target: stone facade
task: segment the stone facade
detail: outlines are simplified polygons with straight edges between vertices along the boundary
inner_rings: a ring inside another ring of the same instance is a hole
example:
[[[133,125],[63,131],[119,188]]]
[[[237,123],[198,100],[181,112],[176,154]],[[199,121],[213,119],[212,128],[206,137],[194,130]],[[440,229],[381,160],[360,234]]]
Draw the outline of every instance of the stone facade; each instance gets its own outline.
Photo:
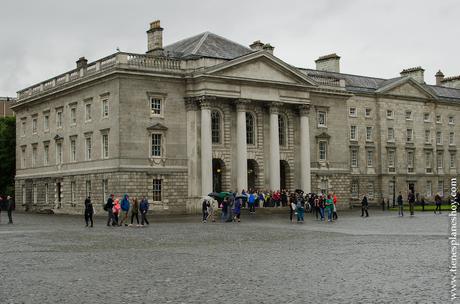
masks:
[[[9,97],[0,97],[0,117],[13,116],[14,116],[14,112],[11,110],[11,106],[13,106],[15,101],[15,98]]]
[[[393,198],[393,192],[407,194],[409,186],[421,197],[431,200],[435,192],[447,192],[450,177],[459,176],[459,161],[456,153],[460,131],[460,89],[440,85],[431,86],[424,83],[422,68],[405,69],[399,77],[389,80],[340,73],[340,57],[334,54],[321,57],[317,62],[317,70],[296,68],[273,56],[273,47],[259,41],[248,48],[208,32],[162,47],[162,29],[158,22],[153,22],[149,31],[148,55],[119,52],[91,63],[80,57],[76,69],[18,92],[18,99],[13,108],[17,115],[17,170],[16,181],[17,205],[29,210],[52,209],[56,212],[81,213],[84,197],[89,194],[99,209],[110,192],[116,195],[147,196],[154,212],[196,212],[200,207],[200,198],[212,190],[233,191],[251,187],[262,190],[301,189],[314,192],[335,192],[339,198],[339,209],[357,203],[366,193],[374,204]]]

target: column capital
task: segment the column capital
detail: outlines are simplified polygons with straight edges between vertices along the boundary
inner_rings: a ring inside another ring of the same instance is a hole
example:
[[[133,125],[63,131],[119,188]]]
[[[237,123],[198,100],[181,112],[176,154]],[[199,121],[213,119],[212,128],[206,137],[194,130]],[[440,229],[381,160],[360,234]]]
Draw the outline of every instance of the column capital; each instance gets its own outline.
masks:
[[[215,96],[203,95],[202,96],[190,97],[194,99],[198,106],[199,105],[201,108],[202,109],[211,109],[211,104],[216,98]]]
[[[300,116],[308,116],[309,114],[310,109],[310,105],[309,104],[306,104],[298,106],[298,108]]]
[[[246,111],[246,107],[250,102],[252,100],[248,99],[236,99],[234,102],[235,105],[238,112],[244,112]]]
[[[280,107],[284,106],[283,105],[283,103],[279,102],[271,102],[269,105],[269,110],[270,114],[279,114]]]
[[[187,112],[190,111],[197,111],[198,109],[198,104],[195,98],[193,97],[185,97],[184,99],[185,107]]]

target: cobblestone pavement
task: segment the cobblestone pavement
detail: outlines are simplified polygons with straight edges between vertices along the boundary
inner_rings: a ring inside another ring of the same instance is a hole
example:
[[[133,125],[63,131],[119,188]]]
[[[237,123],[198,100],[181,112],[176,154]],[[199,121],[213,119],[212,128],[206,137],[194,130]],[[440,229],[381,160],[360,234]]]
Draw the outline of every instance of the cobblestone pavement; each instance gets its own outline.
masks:
[[[413,218],[408,217],[400,218],[394,213],[372,212],[370,218],[361,218],[358,211],[341,212],[338,222],[329,224],[318,222],[308,213],[304,224],[291,224],[284,215],[242,215],[242,223],[200,223],[199,217],[152,218],[150,226],[145,228],[117,227],[105,227],[103,218],[97,218],[95,228],[84,228],[83,217],[27,214],[16,214],[14,225],[6,225],[6,216],[3,212],[0,227],[0,303],[446,303],[449,298],[448,255],[448,214],[419,213]]]

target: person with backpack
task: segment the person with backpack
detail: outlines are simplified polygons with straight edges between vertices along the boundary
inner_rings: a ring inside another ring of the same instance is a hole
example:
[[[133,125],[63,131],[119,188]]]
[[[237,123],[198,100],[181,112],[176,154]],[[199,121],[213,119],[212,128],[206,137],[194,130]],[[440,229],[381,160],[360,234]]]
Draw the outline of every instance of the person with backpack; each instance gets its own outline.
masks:
[[[242,199],[240,198],[236,199],[235,200],[233,210],[234,218],[233,216],[233,221],[235,221],[240,222],[240,218],[242,203]]]
[[[145,222],[148,226],[149,225],[149,221],[147,219],[147,213],[149,208],[149,204],[148,201],[145,196],[144,196],[141,202],[139,207],[141,215],[141,226],[145,226],[144,225]]]
[[[120,215],[121,221],[119,222],[119,226],[122,226],[125,221],[127,221],[130,207],[129,196],[126,194],[124,194],[123,198],[120,205],[121,211],[120,210]],[[126,224],[125,222],[125,226],[128,226],[127,222]]]
[[[93,227],[93,216],[94,212],[93,205],[91,201],[90,196],[88,196],[85,200],[84,205],[85,209],[84,210],[84,216],[86,224],[86,226],[87,228],[90,221],[91,223],[90,227]]]
[[[108,212],[107,226],[113,225],[115,221],[114,220],[113,208],[114,206],[114,199],[113,201],[114,196],[112,193],[107,200],[106,204],[104,206],[104,210]]]

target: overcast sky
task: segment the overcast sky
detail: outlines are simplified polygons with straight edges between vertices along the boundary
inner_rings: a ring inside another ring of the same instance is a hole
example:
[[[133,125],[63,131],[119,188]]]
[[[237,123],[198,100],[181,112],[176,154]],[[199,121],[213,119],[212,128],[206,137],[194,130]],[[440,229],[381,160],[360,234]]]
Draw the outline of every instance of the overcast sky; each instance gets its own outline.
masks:
[[[275,55],[291,65],[314,68],[314,61],[319,56],[335,52],[341,56],[341,72],[386,78],[397,77],[402,69],[421,65],[425,70],[425,82],[434,84],[434,75],[439,68],[447,76],[460,75],[460,0],[429,1],[395,0],[334,0],[232,1],[204,0],[198,1],[158,0],[80,0],[76,1],[58,0],[27,1],[23,0],[0,0],[0,96],[15,96],[18,90],[73,69],[78,58],[84,55],[90,62],[115,52],[117,47],[124,51],[142,53],[146,51],[146,31],[151,21],[159,19],[164,30],[164,45],[208,30],[247,46],[257,39],[275,46]]]

